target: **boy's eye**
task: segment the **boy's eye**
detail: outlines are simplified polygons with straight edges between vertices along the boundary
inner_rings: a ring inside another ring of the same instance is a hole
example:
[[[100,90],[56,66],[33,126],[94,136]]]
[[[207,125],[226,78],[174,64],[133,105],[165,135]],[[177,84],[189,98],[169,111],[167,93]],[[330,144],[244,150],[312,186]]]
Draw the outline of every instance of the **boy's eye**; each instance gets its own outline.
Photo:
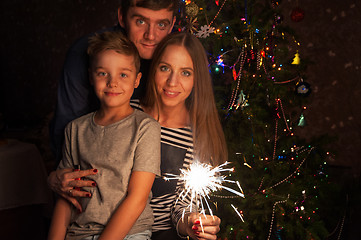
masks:
[[[164,72],[169,70],[170,69],[166,66],[160,66],[160,71]]]
[[[101,77],[103,77],[107,76],[107,73],[103,72],[98,72],[97,75]]]
[[[123,73],[122,73],[119,75],[123,78],[126,78],[127,76],[127,74]]]

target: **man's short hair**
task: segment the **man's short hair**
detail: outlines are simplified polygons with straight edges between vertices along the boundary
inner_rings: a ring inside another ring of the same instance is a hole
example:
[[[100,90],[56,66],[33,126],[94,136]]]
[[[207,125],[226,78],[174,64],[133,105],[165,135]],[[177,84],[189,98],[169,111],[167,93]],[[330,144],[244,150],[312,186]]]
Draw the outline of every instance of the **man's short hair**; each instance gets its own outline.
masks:
[[[129,56],[133,56],[136,69],[138,73],[140,69],[140,57],[137,49],[133,42],[131,42],[122,32],[118,31],[116,32],[105,32],[98,34],[98,33],[93,36],[89,38],[89,43],[88,47],[87,52],[90,58],[90,64],[96,56],[101,52],[108,50],[113,50],[120,54],[123,54]]]
[[[180,5],[180,0],[121,0],[120,5],[121,10],[124,18],[125,18],[130,7],[140,7],[145,8],[156,11],[159,10],[164,9],[168,9],[168,10],[173,12],[173,16],[176,16]]]

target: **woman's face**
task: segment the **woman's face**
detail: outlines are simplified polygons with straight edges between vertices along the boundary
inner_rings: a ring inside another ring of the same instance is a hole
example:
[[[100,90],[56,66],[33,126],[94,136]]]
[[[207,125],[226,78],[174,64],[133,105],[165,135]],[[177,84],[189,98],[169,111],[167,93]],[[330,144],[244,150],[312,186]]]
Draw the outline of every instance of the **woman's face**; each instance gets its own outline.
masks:
[[[192,91],[194,83],[194,75],[193,62],[190,56],[187,51],[183,46],[173,45],[168,45],[165,49],[160,61],[157,67],[155,75],[155,81],[157,93],[160,97],[160,105],[164,107],[185,107],[185,101]]]

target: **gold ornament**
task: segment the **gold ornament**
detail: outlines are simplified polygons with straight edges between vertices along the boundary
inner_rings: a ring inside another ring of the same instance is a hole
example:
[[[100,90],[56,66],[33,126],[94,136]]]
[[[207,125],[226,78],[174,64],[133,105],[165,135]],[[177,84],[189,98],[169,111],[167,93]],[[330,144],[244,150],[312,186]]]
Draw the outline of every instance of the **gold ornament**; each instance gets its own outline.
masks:
[[[189,19],[187,19],[186,29],[191,33],[193,34],[193,33],[197,31],[198,22],[197,24],[197,18],[192,19],[192,18]]]
[[[296,53],[292,63],[290,63],[296,65],[300,64],[300,59],[298,51],[296,52],[298,53]]]
[[[196,17],[199,11],[199,7],[193,2],[192,2],[188,4],[187,3],[185,11],[188,17],[189,16],[191,18],[192,18]]]

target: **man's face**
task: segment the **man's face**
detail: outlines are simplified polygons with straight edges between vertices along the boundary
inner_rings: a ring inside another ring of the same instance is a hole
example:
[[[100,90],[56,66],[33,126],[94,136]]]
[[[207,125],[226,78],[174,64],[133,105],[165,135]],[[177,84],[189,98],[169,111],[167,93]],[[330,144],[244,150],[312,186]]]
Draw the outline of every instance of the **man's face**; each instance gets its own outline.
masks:
[[[162,39],[170,33],[173,27],[175,21],[175,17],[173,17],[173,12],[166,9],[156,10],[151,10],[146,8],[136,7],[130,7],[124,20],[120,10],[118,12],[118,16],[120,25],[125,28],[127,33],[127,37],[134,43],[138,50],[141,58],[146,59],[151,59],[153,55],[154,51],[156,47]]]

